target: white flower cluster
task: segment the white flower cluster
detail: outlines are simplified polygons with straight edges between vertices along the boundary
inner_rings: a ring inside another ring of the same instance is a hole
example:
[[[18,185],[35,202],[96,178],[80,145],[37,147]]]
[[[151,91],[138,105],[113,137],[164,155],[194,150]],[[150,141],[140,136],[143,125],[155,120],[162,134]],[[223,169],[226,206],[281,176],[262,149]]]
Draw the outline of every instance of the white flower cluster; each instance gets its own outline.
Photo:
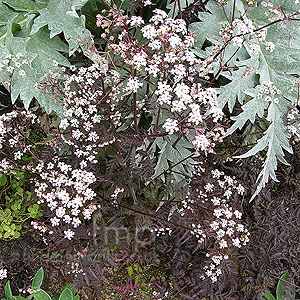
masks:
[[[64,224],[74,228],[78,227],[82,222],[80,218],[81,214],[86,219],[86,206],[90,207],[90,204],[96,196],[95,192],[90,187],[96,180],[96,179],[93,173],[82,169],[74,169],[69,165],[60,161],[54,161],[47,164],[41,163],[33,170],[39,173],[42,180],[36,179],[35,186],[35,192],[39,199],[39,203],[45,203],[54,214],[50,220],[53,227],[54,227]],[[64,232],[65,238],[70,239],[74,236],[74,232],[70,228]]]
[[[257,94],[257,98],[260,99],[264,97],[265,101],[270,102],[274,102],[276,105],[279,101],[278,95],[279,96],[283,93],[270,81],[265,81],[265,83],[264,81],[259,89],[259,93]]]
[[[180,210],[181,216],[197,214],[198,207],[201,207],[204,211],[206,207],[211,215],[208,220],[203,220],[197,224],[191,223],[191,234],[197,238],[198,243],[202,244],[206,241],[210,241],[214,237],[214,247],[208,252],[207,257],[210,257],[211,263],[205,267],[205,275],[215,282],[222,273],[221,266],[222,261],[228,259],[232,248],[240,248],[248,243],[250,234],[242,223],[242,213],[238,210],[230,206],[230,201],[234,193],[243,195],[244,191],[244,187],[233,177],[228,176],[217,169],[211,171],[208,177],[209,182],[207,182],[201,187],[199,182],[193,187],[191,185],[191,191],[187,193],[186,197],[182,202],[182,207]],[[203,177],[205,170],[200,164],[195,167],[195,179]]]
[[[7,269],[2,268],[1,270],[0,268],[0,280],[1,280],[5,278],[7,278]]]
[[[158,228],[155,228],[150,230],[150,232],[153,232],[157,237],[167,235],[165,234],[171,235],[172,231],[172,229],[167,227],[165,228],[166,227],[162,227]]]
[[[263,1],[261,4],[262,6],[267,7],[268,7],[268,11],[265,12],[265,14],[268,18],[268,21],[271,22],[277,21],[280,20],[284,20],[286,17],[283,12],[280,6],[277,5],[271,2],[267,2]]]
[[[12,111],[12,112],[4,114],[0,117],[0,150],[6,152],[2,150],[5,146],[11,148],[12,148],[13,158],[16,161],[20,161],[25,154],[30,153],[30,149],[32,146],[26,141],[26,137],[30,136],[30,131],[29,127],[34,124],[38,124],[39,122],[37,116],[29,111]],[[6,173],[8,171],[9,167],[8,161],[4,158],[5,159],[1,162],[1,166],[3,164],[2,172]]]
[[[24,69],[24,66],[29,66],[30,64],[28,60],[23,57],[25,56],[21,53],[17,53],[16,55],[10,54],[9,54],[1,61],[0,66],[0,71],[3,70],[5,70],[8,74],[12,74],[17,71],[18,73],[21,77],[25,77],[26,75],[26,73]]]
[[[267,28],[263,28],[257,31],[252,21],[248,19],[243,20],[239,19],[235,19],[233,22],[234,30],[229,29],[225,25],[220,31],[220,35],[225,43],[233,36],[232,40],[233,44],[239,47],[243,45],[246,40],[247,42],[246,47],[255,54],[258,54],[261,50],[261,44],[265,44],[265,49],[271,53],[274,51],[275,47],[274,43],[270,41],[266,41],[267,33]]]
[[[77,73],[70,76],[64,83],[64,87],[63,91],[64,97],[64,112],[65,118],[61,120],[59,127],[63,132],[62,137],[64,141],[75,149],[74,153],[80,161],[80,166],[84,168],[97,162],[95,155],[97,154],[99,149],[108,145],[114,142],[114,138],[106,141],[100,131],[100,124],[103,119],[103,112],[97,107],[98,99],[102,96],[102,92],[98,89],[94,88],[95,81],[103,75],[101,68],[95,64],[87,68],[79,68]],[[75,88],[79,86],[80,88]]]

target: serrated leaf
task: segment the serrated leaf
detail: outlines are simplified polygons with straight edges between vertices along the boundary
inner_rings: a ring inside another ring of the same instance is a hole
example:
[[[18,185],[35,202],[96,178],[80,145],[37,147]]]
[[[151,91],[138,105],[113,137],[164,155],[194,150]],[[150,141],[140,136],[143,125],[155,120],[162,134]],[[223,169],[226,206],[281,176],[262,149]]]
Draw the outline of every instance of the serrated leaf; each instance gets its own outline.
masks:
[[[194,31],[196,36],[195,49],[201,49],[206,39],[212,42],[217,42],[219,37],[219,32],[223,25],[229,25],[227,16],[231,14],[232,10],[233,1],[229,1],[227,5],[224,6],[224,10],[220,4],[214,1],[209,1],[206,6],[206,12],[199,12],[198,17],[201,22],[196,22],[189,25],[189,31]],[[244,6],[241,0],[237,0],[235,3],[235,16],[238,17],[244,13]]]
[[[291,93],[289,89],[293,87],[294,75],[299,73],[300,57],[300,25],[298,21],[287,18],[284,22],[284,29],[282,26],[283,22],[275,22],[271,25],[265,13],[268,9],[262,6],[260,0],[258,7],[246,10],[244,15],[241,1],[236,1],[240,6],[235,10],[240,12],[244,19],[251,19],[256,29],[266,26],[268,33],[265,41],[258,39],[253,33],[246,43],[241,48],[249,54],[246,54],[241,51],[235,53],[231,43],[225,47],[218,59],[222,66],[232,54],[230,66],[235,66],[239,68],[229,73],[221,70],[220,74],[226,77],[232,82],[220,88],[218,100],[221,107],[227,104],[231,113],[237,99],[242,105],[245,98],[245,93],[254,97],[242,106],[243,112],[237,116],[232,118],[235,122],[226,136],[231,135],[237,128],[242,129],[247,121],[256,122],[261,118],[268,121],[269,127],[258,141],[256,146],[239,158],[244,158],[255,154],[267,148],[265,163],[258,179],[259,183],[253,199],[270,178],[276,180],[275,172],[277,167],[277,160],[286,163],[283,150],[292,151],[289,142],[290,135],[287,133],[287,129],[283,122],[283,118],[287,111],[297,99],[296,89]],[[213,45],[218,44],[222,49],[223,45],[218,43],[219,31],[224,24],[230,25],[227,18],[232,12],[230,5],[225,5],[224,10],[215,2],[209,2],[207,7],[209,12],[199,12],[199,19],[203,22],[191,24],[190,29],[196,31],[197,40],[195,53],[200,53],[205,58],[211,49],[207,46],[206,51],[201,50],[205,40],[209,40]],[[271,81],[281,91],[283,96],[278,97],[278,104],[266,102],[256,97],[255,88],[258,79],[261,84],[267,81]],[[295,5],[294,1],[276,0],[275,3],[281,6],[285,15],[289,16],[291,12],[297,13],[299,8]],[[256,73],[242,81],[243,65],[257,69]],[[271,53],[266,47],[266,42],[273,42],[276,48]],[[253,53],[251,49],[251,42],[259,46],[258,54]],[[240,16],[235,13],[235,18]],[[248,55],[248,59],[242,63]]]
[[[190,176],[192,171],[192,165],[193,161],[191,158],[187,158],[193,153],[187,148],[193,149],[193,145],[187,141],[181,139],[176,142],[177,136],[170,136],[169,140],[161,138],[156,139],[152,146],[152,149],[155,153],[155,147],[157,146],[160,148],[158,161],[155,168],[155,172],[151,179],[153,179],[161,175],[161,180],[165,181],[165,173],[169,168],[176,182],[180,182],[181,180],[185,179],[186,176]]]
[[[57,61],[61,65],[66,66],[70,66],[69,61],[61,54],[58,52],[68,52],[68,46],[59,39],[58,35],[50,39],[49,35],[49,31],[46,27],[42,27],[37,33],[30,35],[28,30],[24,29],[20,32],[15,35],[21,37],[30,37],[26,44],[26,51],[30,53],[34,53],[38,55],[32,60],[31,64],[40,74],[46,73],[50,70],[57,71],[57,67],[54,68],[53,61]]]
[[[89,32],[82,24],[79,16],[67,14],[68,11],[72,11],[72,0],[50,0],[46,9],[39,10],[40,16],[36,18],[32,27],[31,34],[37,33],[39,29],[47,25],[50,31],[50,38],[51,38],[63,32],[64,35],[69,44],[69,55],[72,55],[84,41],[91,42],[91,36]]]
[[[265,112],[269,105],[269,102],[265,101],[265,97],[257,97],[258,91],[260,88],[260,86],[257,86],[255,90],[246,90],[245,93],[254,97],[242,106],[243,112],[238,115],[239,116],[232,117],[230,118],[236,122],[231,126],[231,127],[229,131],[223,136],[226,137],[230,135],[238,129],[242,129],[245,124],[249,119],[253,124],[255,121],[257,116],[261,118],[262,118]]]
[[[267,120],[271,122],[263,137],[258,140],[256,145],[249,151],[243,155],[237,157],[240,158],[245,158],[254,155],[263,150],[267,147],[268,149],[262,171],[260,173],[257,179],[259,183],[255,193],[251,198],[250,202],[255,198],[268,181],[270,176],[274,181],[278,181],[276,177],[275,172],[277,168],[277,160],[278,160],[285,164],[288,164],[284,158],[284,154],[283,149],[291,153],[292,153],[292,149],[289,143],[290,135],[286,132],[286,128],[283,122],[282,117],[284,112],[280,110],[280,106],[273,103],[271,103],[268,112]],[[282,98],[281,101],[285,101]]]
[[[25,64],[21,65],[21,67],[15,70],[12,75],[10,88],[12,103],[16,101],[19,96],[24,105],[27,110],[33,98],[36,98],[42,107],[49,113],[53,110],[60,114],[62,110],[60,104],[55,102],[49,97],[52,95],[43,94],[41,90],[35,87],[36,83],[40,81],[40,80],[43,75],[34,68],[33,68],[31,64],[34,59],[38,56],[36,53],[31,53],[26,51],[27,45],[31,37],[22,38],[13,36],[10,28],[7,33],[6,45],[7,49],[11,54],[15,55],[20,52],[23,56],[23,59],[26,59],[29,63],[29,65]],[[8,27],[11,28],[15,15],[9,19]],[[21,72],[25,72],[25,76],[21,73]]]
[[[236,103],[236,98],[242,105],[244,100],[245,95],[245,91],[249,89],[254,87],[256,72],[254,71],[249,74],[245,76],[246,71],[250,68],[254,70],[258,68],[258,61],[255,57],[247,60],[240,62],[235,63],[237,67],[239,67],[237,71],[230,72],[224,72],[221,74],[231,81],[230,83],[220,87],[218,90],[219,95],[217,99],[219,107],[223,108],[227,103],[230,112],[232,112],[233,108]],[[242,67],[246,65],[248,67]]]

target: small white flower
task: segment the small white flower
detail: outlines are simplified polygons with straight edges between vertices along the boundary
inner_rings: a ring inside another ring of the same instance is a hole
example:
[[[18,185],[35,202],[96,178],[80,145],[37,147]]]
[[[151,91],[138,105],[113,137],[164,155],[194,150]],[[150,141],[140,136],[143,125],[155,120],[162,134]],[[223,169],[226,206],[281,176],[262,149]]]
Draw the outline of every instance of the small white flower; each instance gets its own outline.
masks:
[[[173,120],[169,118],[168,118],[163,125],[163,127],[166,131],[167,132],[170,134],[175,134],[173,133],[179,131],[178,125],[178,121],[177,120]]]
[[[192,142],[197,150],[199,150],[203,151],[208,150],[209,146],[210,146],[210,142],[205,135],[201,134],[198,135],[197,134]]]
[[[5,279],[3,278],[7,278],[7,269],[0,269],[0,280]]]
[[[143,86],[143,82],[142,84],[138,79],[138,78],[135,77],[133,78],[128,79],[126,88],[124,88],[128,91],[130,91],[136,93],[138,89],[139,88]]]
[[[65,238],[70,240],[74,237],[75,233],[70,229],[69,229],[65,231],[64,232]]]
[[[241,245],[240,240],[237,236],[237,238],[233,239],[232,240],[233,245],[236,247],[241,248]]]
[[[221,249],[229,247],[228,246],[227,241],[225,241],[224,239],[220,241],[219,244]]]
[[[127,21],[127,25],[128,23],[129,25],[134,27],[136,26],[138,27],[142,25],[143,23],[144,25],[144,20],[141,18],[143,17],[137,16],[132,15],[130,19]]]
[[[275,47],[274,43],[272,42],[266,42],[266,50],[267,50],[271,53],[274,51]]]

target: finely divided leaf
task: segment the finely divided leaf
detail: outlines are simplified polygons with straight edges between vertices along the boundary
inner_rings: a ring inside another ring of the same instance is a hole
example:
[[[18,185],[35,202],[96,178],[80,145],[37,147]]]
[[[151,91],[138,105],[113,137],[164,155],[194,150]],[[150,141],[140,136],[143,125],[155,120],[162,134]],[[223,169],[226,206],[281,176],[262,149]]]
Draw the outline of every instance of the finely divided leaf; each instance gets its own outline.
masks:
[[[282,116],[283,116],[285,112],[281,110],[285,108],[285,99],[280,99],[281,104],[276,104],[273,102],[269,105],[267,120],[271,122],[263,137],[257,141],[257,145],[250,150],[246,153],[237,158],[245,158],[254,155],[263,150],[267,147],[268,149],[262,171],[260,173],[257,180],[259,183],[255,193],[251,198],[252,201],[265,185],[268,181],[270,176],[274,181],[277,181],[276,177],[275,172],[277,168],[277,160],[278,160],[285,164],[288,164],[284,158],[284,154],[283,149],[291,153],[292,153],[292,149],[289,143],[290,135],[286,132],[286,128],[283,122]]]
[[[258,93],[258,89],[259,90],[261,86],[257,86],[254,94],[252,90],[246,90],[245,93],[253,97],[252,99],[242,106],[243,112],[241,113],[237,116],[230,118],[236,122],[231,126],[230,131],[228,131],[225,135],[225,137],[231,134],[237,130],[238,129],[242,129],[245,124],[249,119],[253,124],[255,121],[257,116],[261,118],[263,117],[266,108],[267,109],[270,103],[265,100],[265,97],[260,97],[262,98],[257,97]]]

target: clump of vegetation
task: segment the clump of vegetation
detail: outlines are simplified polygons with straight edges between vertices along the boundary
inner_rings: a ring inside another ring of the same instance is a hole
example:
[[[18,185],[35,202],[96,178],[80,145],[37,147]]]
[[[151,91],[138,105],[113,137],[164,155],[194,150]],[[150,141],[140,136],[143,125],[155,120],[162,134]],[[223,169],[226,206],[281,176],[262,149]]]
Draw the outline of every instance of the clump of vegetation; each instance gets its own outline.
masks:
[[[299,2],[276,0],[272,2],[247,0],[211,1],[124,1],[72,0],[29,1],[23,2],[1,0],[0,5],[0,81],[11,95],[12,109],[0,116],[0,167],[1,177],[0,238],[7,240],[23,237],[26,231],[37,232],[36,238],[44,242],[48,253],[42,252],[53,278],[70,277],[74,288],[83,289],[86,297],[96,297],[107,276],[103,270],[121,270],[124,281],[113,287],[124,294],[150,288],[146,280],[157,270],[164,269],[164,276],[153,275],[152,285],[159,289],[158,297],[168,298],[179,296],[185,299],[253,299],[275,285],[265,279],[289,271],[297,281],[298,275],[293,262],[296,222],[280,222],[291,210],[295,213],[298,209],[289,203],[283,208],[267,194],[266,184],[270,181],[292,176],[289,168],[284,175],[277,171],[279,164],[287,164],[299,142],[298,18]],[[69,288],[60,297],[79,299]],[[276,242],[284,231],[290,240],[280,244]],[[37,300],[42,294],[50,299],[46,292],[36,290],[32,293]],[[34,278],[41,286],[41,269]],[[7,284],[6,297],[13,297]],[[8,273],[3,271],[3,280]]]

